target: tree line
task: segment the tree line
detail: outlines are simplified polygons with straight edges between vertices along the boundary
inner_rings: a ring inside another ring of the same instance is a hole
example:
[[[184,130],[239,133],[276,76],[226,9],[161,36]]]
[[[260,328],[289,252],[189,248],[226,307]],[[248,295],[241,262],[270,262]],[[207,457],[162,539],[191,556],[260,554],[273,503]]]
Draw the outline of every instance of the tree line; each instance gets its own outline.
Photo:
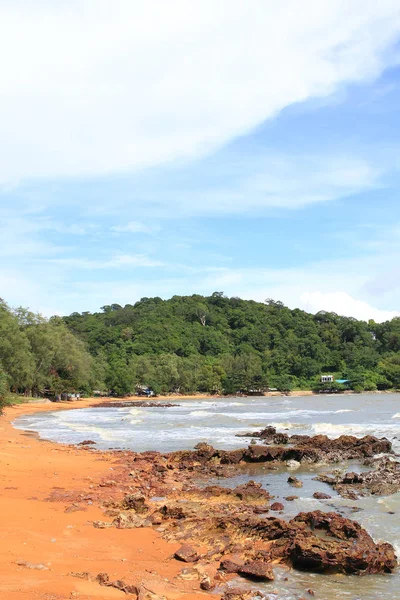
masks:
[[[67,391],[82,390],[87,393],[99,382],[96,363],[87,348],[87,344],[72,333],[62,318],[58,317],[46,318],[22,308],[12,309],[0,298],[0,398],[4,398],[10,391],[31,396],[43,395],[47,391],[51,396]],[[103,380],[102,373],[99,381]]]
[[[28,395],[57,394],[68,391],[90,394],[95,390],[108,391],[120,396],[132,393],[140,387],[149,387],[156,393],[180,392],[229,393],[250,393],[272,388],[284,391],[295,389],[318,389],[321,374],[331,373],[338,379],[348,379],[353,390],[368,390],[400,388],[400,317],[378,325],[373,321],[366,322],[322,311],[314,315],[298,309],[291,310],[279,302],[269,299],[265,303],[226,297],[221,291],[208,296],[175,296],[170,299],[144,298],[132,305],[107,304],[97,313],[85,312],[47,319],[22,308],[11,309],[4,301],[0,301],[0,398],[10,390]],[[340,384],[334,384],[332,388],[342,389]]]

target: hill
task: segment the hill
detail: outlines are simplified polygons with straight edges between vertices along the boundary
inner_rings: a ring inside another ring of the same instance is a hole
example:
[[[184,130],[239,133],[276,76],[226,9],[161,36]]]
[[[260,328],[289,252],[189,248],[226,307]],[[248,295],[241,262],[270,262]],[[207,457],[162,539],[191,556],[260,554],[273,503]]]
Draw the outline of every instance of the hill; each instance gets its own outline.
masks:
[[[128,393],[138,384],[151,386],[156,392],[183,392],[200,391],[211,393],[222,390],[227,393],[263,389],[270,387],[282,390],[316,388],[322,373],[332,373],[338,378],[349,379],[352,387],[358,390],[386,389],[400,386],[400,318],[381,324],[360,321],[328,312],[320,312],[314,315],[298,309],[291,310],[279,302],[268,300],[264,303],[227,297],[220,291],[208,296],[175,296],[167,300],[159,298],[144,298],[132,305],[121,306],[117,304],[105,305],[99,313],[74,313],[63,320],[72,333],[86,343],[106,387],[118,394]]]

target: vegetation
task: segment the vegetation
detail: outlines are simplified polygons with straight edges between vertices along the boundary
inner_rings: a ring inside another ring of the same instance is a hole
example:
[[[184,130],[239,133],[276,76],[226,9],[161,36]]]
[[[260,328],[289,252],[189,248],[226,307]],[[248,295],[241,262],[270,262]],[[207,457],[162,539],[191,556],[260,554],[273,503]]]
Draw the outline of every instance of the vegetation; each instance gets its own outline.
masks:
[[[227,393],[248,392],[271,388],[287,391],[294,389],[318,389],[321,373],[329,373],[340,379],[348,379],[355,390],[374,390],[400,387],[400,319],[396,318],[389,322],[378,324],[373,321],[365,322],[324,312],[313,315],[298,309],[291,310],[279,302],[267,299],[265,303],[225,297],[220,291],[208,297],[197,295],[187,297],[175,296],[167,301],[160,298],[143,298],[135,304],[122,307],[117,304],[104,306],[101,313],[75,313],[63,319],[70,330],[87,344],[97,370],[97,379],[103,377],[105,387],[120,395],[131,392],[137,385],[148,386],[158,393],[179,391],[185,393],[196,391],[211,393],[222,391]],[[331,391],[346,389],[344,385],[334,384]]]
[[[107,305],[98,313],[75,313],[65,318],[55,317],[48,319],[21,308],[11,310],[4,301],[0,301],[0,404],[10,392],[33,396],[66,392],[91,393],[94,389],[109,390],[118,395],[130,394],[139,386],[149,387],[157,393],[179,392],[234,393],[240,391],[247,393],[273,388],[286,392],[296,389],[328,389],[341,392],[346,387],[336,382],[328,386],[320,383],[320,375],[330,373],[337,379],[347,379],[355,391],[400,388],[400,318],[381,324],[359,321],[323,311],[313,315],[298,309],[291,310],[279,302],[268,300],[264,303],[226,297],[219,291],[208,297],[196,295],[188,297],[175,296],[167,301],[157,298],[143,298],[134,305]]]
[[[80,390],[90,391],[96,383],[96,370],[93,360],[84,343],[72,333],[61,318],[53,317],[49,320],[21,308],[12,311],[4,301],[0,300],[0,400],[4,404],[10,391],[22,393],[26,396],[37,396],[47,391],[51,394]]]

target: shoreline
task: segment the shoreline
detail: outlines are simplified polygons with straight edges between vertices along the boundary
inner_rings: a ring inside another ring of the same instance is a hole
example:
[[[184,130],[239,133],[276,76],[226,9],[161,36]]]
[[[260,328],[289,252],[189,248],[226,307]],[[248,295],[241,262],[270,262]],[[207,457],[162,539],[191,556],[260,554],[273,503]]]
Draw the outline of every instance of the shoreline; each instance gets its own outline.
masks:
[[[175,540],[168,541],[152,527],[129,529],[108,528],[104,530],[93,527],[93,522],[104,520],[104,504],[124,496],[130,488],[129,478],[121,479],[121,468],[126,458],[135,454],[129,451],[101,451],[78,445],[69,445],[48,441],[44,445],[40,436],[13,427],[13,421],[20,416],[43,412],[84,408],[109,402],[110,398],[91,398],[60,403],[34,402],[7,407],[0,421],[0,476],[3,492],[0,496],[0,510],[8,519],[0,525],[0,534],[3,540],[0,551],[0,565],[3,573],[0,589],[8,600],[65,600],[73,598],[91,600],[128,598],[123,591],[110,587],[100,586],[98,581],[71,576],[71,572],[108,573],[112,580],[134,581],[135,585],[141,585],[162,598],[149,596],[145,600],[191,600],[216,598],[205,591],[199,591],[198,582],[176,578],[185,565],[171,559],[181,544]],[[210,396],[182,396],[176,395],[148,399],[152,401],[210,398]],[[173,480],[167,485],[174,485]]]
[[[0,478],[2,490],[0,497],[0,510],[3,517],[0,527],[0,567],[2,574],[0,586],[1,596],[8,600],[65,600],[73,598],[92,600],[122,599],[127,597],[123,591],[101,586],[96,582],[72,577],[68,573],[86,571],[94,573],[107,572],[114,579],[134,579],[156,594],[164,595],[166,584],[178,574],[182,566],[169,559],[180,545],[167,542],[151,528],[131,530],[100,530],[93,527],[92,522],[103,518],[104,511],[99,507],[98,495],[103,501],[111,497],[110,488],[98,486],[116,469],[117,457],[111,452],[91,451],[84,447],[65,445],[47,441],[44,445],[41,439],[14,428],[11,422],[19,416],[39,412],[88,407],[100,401],[96,398],[64,403],[28,403],[7,407],[0,419]],[[208,598],[208,594],[194,590],[191,582],[182,581],[182,585],[168,584],[168,598],[176,600],[196,600]],[[73,507],[76,496],[82,497],[79,511]]]

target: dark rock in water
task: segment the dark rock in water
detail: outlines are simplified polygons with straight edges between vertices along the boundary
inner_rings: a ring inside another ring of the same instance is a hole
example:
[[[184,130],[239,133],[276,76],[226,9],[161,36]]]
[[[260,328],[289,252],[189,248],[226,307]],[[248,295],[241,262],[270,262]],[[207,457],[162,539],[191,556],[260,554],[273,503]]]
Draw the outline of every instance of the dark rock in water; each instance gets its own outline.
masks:
[[[220,569],[228,573],[237,573],[239,569],[243,566],[236,562],[228,559],[224,559],[220,564]]]
[[[289,476],[287,482],[294,487],[299,488],[303,487],[303,482],[293,476]]]
[[[288,444],[289,442],[289,437],[287,434],[283,433],[278,433],[273,436],[273,443],[276,444]]]
[[[350,473],[346,473],[343,478],[342,482],[346,484],[362,483],[362,476],[356,473],[352,472]]]
[[[174,556],[175,558],[184,562],[195,562],[199,560],[200,556],[195,548],[189,544],[185,544],[175,552]]]
[[[299,529],[293,538],[290,550],[290,555],[294,566],[301,569],[313,571],[324,571],[350,573],[373,573],[392,572],[397,563],[393,547],[387,543],[376,544],[365,530],[357,523],[341,516],[336,513],[323,513],[319,510],[311,513],[301,513],[290,522],[290,524],[306,524],[316,530],[323,529],[332,539],[317,537],[309,531]]]
[[[297,444],[295,443],[305,442],[311,439],[311,436],[307,435],[293,434],[295,435],[290,436],[289,440],[291,444]]]
[[[229,587],[224,593],[221,600],[253,600],[263,598],[266,596],[262,592],[246,588],[238,587]]]
[[[260,580],[267,580],[271,581],[274,580],[274,576],[272,566],[265,562],[258,560],[249,561],[244,564],[241,564],[231,560],[223,560],[220,564],[220,569],[221,569],[228,573],[237,573],[244,576]]]
[[[92,440],[84,440],[76,445],[80,446],[95,445],[96,445],[96,442]]]
[[[373,462],[375,463],[375,469],[361,474],[352,472],[346,474],[342,477],[338,476],[334,478],[322,475],[315,478],[330,485],[343,497],[351,499],[356,499],[360,497],[373,495],[378,496],[394,494],[400,490],[400,463],[385,457]]]
[[[270,507],[270,510],[273,511],[279,511],[284,510],[284,505],[282,503],[278,502],[274,502]]]
[[[290,495],[292,496],[288,496],[284,499],[287,501],[293,501],[299,499],[299,497],[294,495]]]
[[[266,428],[261,431],[257,434],[257,437],[259,437],[262,439],[272,439],[272,438],[277,432],[276,433],[276,428],[272,426],[267,426]]]
[[[162,408],[177,407],[181,405],[175,403],[161,402],[137,401],[107,401],[94,405],[92,405],[91,408],[118,408],[135,407],[142,408],[140,407],[149,408]]]
[[[273,581],[275,577],[274,576],[273,570],[271,565],[267,563],[260,561],[251,561],[238,568],[238,574],[254,579],[261,580]]]
[[[266,500],[270,499],[270,495],[267,490],[263,489],[262,484],[251,480],[245,484],[240,485],[233,489],[233,492],[239,499],[248,501],[255,500]]]
[[[313,498],[321,500],[326,499],[330,499],[333,497],[329,495],[321,492],[314,492],[313,497]]]

